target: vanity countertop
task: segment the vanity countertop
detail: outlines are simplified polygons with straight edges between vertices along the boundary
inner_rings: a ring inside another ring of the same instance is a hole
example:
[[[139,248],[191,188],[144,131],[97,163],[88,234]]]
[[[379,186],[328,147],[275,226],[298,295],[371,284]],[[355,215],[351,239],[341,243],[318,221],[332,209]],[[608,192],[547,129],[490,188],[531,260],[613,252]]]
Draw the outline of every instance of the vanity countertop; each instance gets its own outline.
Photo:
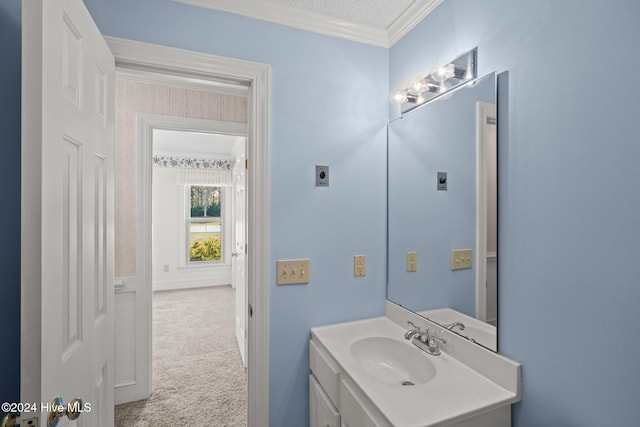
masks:
[[[518,392],[507,390],[446,353],[445,345],[441,345],[443,351],[440,356],[423,355],[436,367],[436,376],[427,383],[411,386],[405,386],[385,383],[368,373],[353,357],[350,348],[355,341],[369,337],[384,337],[394,339],[409,346],[415,347],[403,337],[406,330],[385,317],[364,320],[314,328],[311,331],[313,339],[325,348],[342,368],[394,426],[412,427],[446,425],[508,405],[521,400]]]

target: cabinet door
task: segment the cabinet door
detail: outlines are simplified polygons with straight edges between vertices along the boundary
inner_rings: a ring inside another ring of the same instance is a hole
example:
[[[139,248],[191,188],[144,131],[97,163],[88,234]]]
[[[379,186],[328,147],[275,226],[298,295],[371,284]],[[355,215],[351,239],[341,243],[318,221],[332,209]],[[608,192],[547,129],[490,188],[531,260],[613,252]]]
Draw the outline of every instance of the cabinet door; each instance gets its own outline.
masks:
[[[310,401],[310,427],[340,427],[340,414],[334,406],[318,382],[313,375],[309,375]]]
[[[342,427],[393,427],[384,417],[376,407],[368,400],[351,380],[345,378],[341,381],[340,398],[340,404]]]

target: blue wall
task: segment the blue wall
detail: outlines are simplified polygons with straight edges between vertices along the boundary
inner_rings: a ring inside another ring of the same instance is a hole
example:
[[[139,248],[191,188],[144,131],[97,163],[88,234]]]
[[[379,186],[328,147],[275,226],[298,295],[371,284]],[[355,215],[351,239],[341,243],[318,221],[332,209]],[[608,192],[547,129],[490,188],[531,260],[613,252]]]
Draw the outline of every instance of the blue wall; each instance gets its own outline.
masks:
[[[640,140],[639,108],[640,83],[633,70],[640,68],[640,52],[635,45],[640,39],[640,2],[619,0],[602,3],[569,0],[537,1],[487,0],[480,2],[447,0],[390,50],[390,87],[399,89],[406,78],[479,46],[479,75],[492,71],[508,71],[508,84],[500,91],[499,132],[499,344],[501,352],[523,364],[523,397],[513,412],[514,426],[628,426],[639,424],[640,344],[633,331],[640,322],[640,225]]]
[[[0,379],[0,402],[18,402],[20,394],[20,261],[20,197],[21,119],[20,108],[21,100],[21,0],[3,0],[0,4],[0,51],[3,59],[0,68],[0,142],[2,153],[0,164],[0,182],[3,186],[0,219],[2,230],[0,241],[0,270],[3,276],[0,282],[0,305],[2,309],[0,324],[2,343],[0,354],[0,365],[2,372]]]
[[[638,108],[640,85],[633,72],[640,66],[640,53],[633,45],[640,37],[640,4],[633,0],[614,0],[605,4],[575,0],[530,2],[502,0],[473,1],[447,0],[389,51],[163,0],[86,0],[101,30],[106,34],[272,64],[273,68],[271,255],[273,268],[277,258],[311,257],[313,282],[307,286],[277,288],[271,278],[271,425],[306,425],[308,412],[306,381],[308,330],[311,326],[382,314],[384,295],[384,210],[385,124],[389,87],[400,87],[405,79],[479,45],[479,73],[509,71],[509,81],[500,99],[500,284],[500,351],[523,363],[523,400],[514,410],[514,426],[620,426],[637,424],[640,345],[633,332],[639,322],[640,219],[640,156]],[[0,104],[3,151],[1,177],[5,186],[1,259],[4,277],[1,286],[3,308],[15,311],[2,319],[6,342],[18,344],[19,264],[19,123],[20,1],[6,0],[0,3],[0,50],[7,59],[0,70],[3,94]],[[1,400],[17,400],[19,356],[17,351],[0,354],[4,370]],[[331,165],[331,188],[313,188],[314,164]],[[368,277],[356,281],[352,276],[352,255],[358,253],[368,254]]]
[[[385,295],[385,209],[386,125],[388,114],[388,50],[323,36],[229,14],[194,7],[168,0],[85,0],[102,33],[109,35],[270,64],[272,68],[271,207],[270,241],[272,274],[270,286],[270,426],[302,426],[308,424],[308,351],[309,329],[314,326],[383,314]],[[275,287],[276,259],[311,258],[311,284],[304,286]],[[314,186],[315,164],[330,166],[331,187],[319,189]],[[368,276],[356,280],[353,276],[353,257],[357,254],[367,254]]]

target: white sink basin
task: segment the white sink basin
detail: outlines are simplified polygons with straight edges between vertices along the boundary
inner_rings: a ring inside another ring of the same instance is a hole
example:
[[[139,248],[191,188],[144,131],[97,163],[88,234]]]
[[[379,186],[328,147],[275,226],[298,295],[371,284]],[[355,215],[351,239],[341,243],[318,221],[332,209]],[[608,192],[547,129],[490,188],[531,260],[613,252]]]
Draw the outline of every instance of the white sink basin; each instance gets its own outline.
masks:
[[[351,354],[361,367],[376,379],[390,385],[407,386],[424,384],[432,380],[436,375],[436,369],[433,363],[428,359],[428,355],[424,354],[418,349],[407,343],[395,339],[384,337],[366,337],[353,342],[350,347]]]

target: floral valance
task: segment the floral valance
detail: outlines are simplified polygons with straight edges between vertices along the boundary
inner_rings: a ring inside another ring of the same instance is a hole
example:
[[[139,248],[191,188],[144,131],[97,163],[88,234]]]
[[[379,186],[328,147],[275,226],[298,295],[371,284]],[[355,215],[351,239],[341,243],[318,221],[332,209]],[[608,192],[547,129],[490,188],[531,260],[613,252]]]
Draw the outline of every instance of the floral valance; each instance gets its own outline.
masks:
[[[192,169],[209,169],[231,171],[234,163],[233,160],[205,159],[158,155],[153,157],[153,165],[157,167],[185,168]]]

